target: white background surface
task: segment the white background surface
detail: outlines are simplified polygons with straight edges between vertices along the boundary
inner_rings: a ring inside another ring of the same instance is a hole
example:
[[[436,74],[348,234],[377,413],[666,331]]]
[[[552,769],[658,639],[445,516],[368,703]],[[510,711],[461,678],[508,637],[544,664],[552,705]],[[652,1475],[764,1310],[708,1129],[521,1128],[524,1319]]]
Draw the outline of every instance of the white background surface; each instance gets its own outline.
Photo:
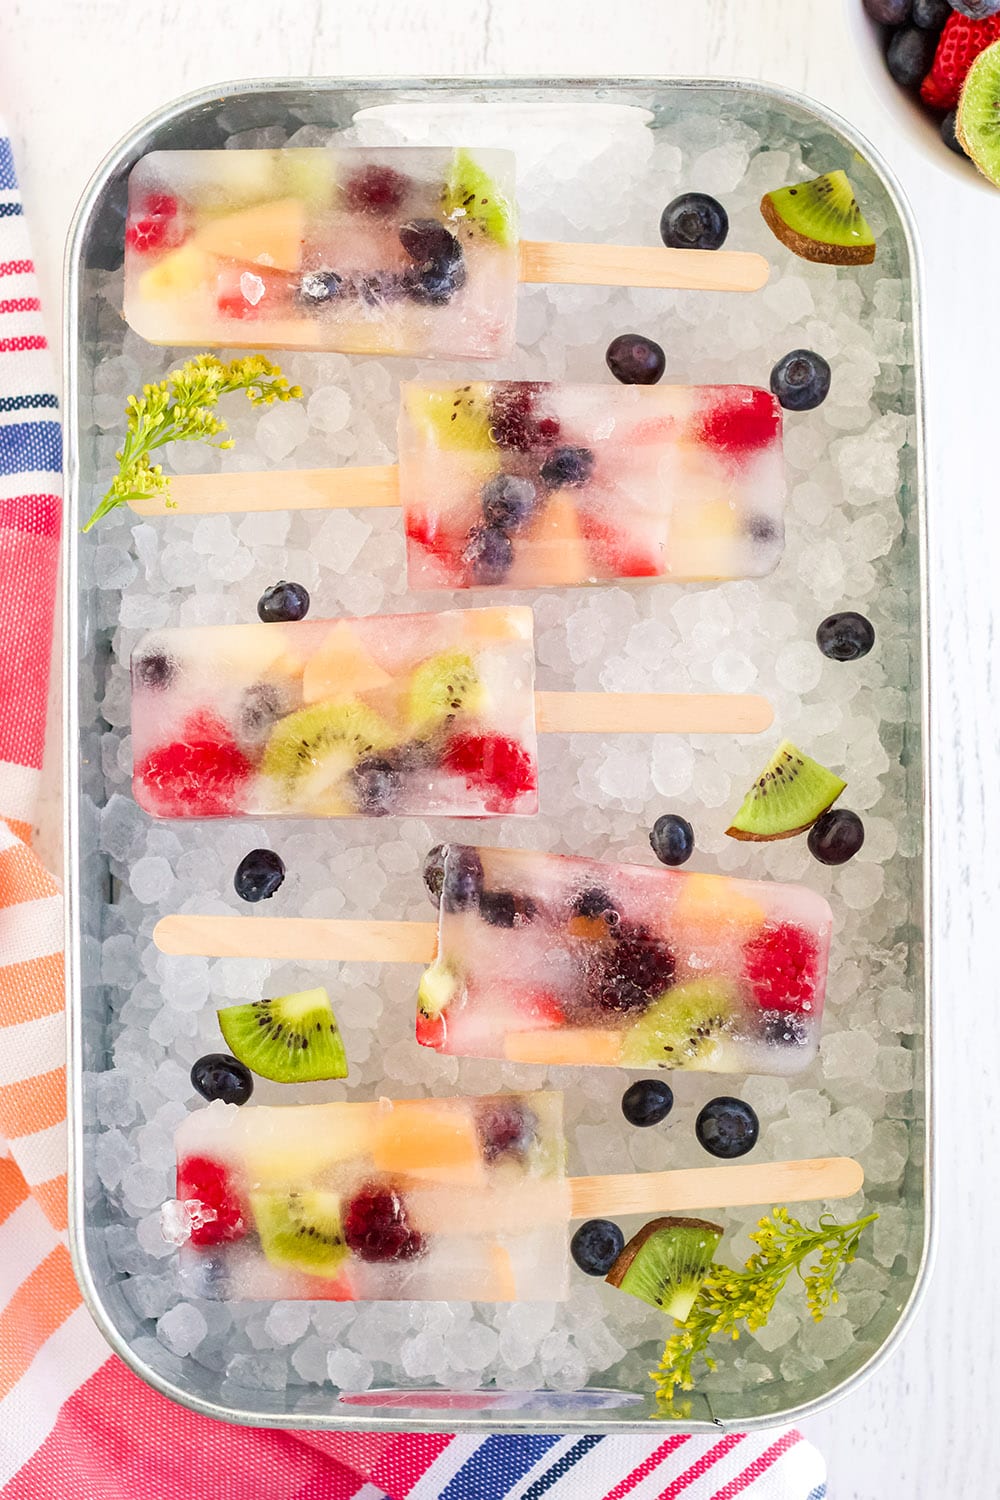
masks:
[[[876,97],[853,49],[841,0],[465,0],[461,7],[435,0],[2,0],[0,7],[0,110],[13,136],[53,338],[57,332],[64,237],[75,202],[103,155],[135,121],[183,92],[239,77],[298,75],[680,74],[757,77],[804,91],[851,118],[891,161],[912,201],[925,251],[926,370],[930,450],[932,671],[936,724],[932,758],[937,826],[939,1250],[934,1283],[913,1327],[891,1361],[857,1392],[804,1428],[828,1455],[834,1500],[935,1500],[939,1495],[984,1500],[1000,1493],[1000,1422],[995,1411],[1000,1320],[1000,1211],[998,1199],[1000,1007],[994,957],[1000,947],[1000,728],[993,663],[1000,623],[997,581],[1000,300],[1000,199],[922,152],[918,138]],[[48,804],[44,845],[53,849],[52,803]]]

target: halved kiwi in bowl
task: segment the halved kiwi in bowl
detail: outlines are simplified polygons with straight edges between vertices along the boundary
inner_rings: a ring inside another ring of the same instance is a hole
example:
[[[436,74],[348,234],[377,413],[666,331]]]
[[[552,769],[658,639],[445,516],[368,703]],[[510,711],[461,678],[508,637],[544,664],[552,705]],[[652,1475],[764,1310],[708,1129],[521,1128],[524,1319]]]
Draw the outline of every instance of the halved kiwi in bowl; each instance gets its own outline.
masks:
[[[1000,40],[983,50],[973,63],[965,79],[957,112],[956,129],[959,142],[982,174],[996,186],[1000,186]]]

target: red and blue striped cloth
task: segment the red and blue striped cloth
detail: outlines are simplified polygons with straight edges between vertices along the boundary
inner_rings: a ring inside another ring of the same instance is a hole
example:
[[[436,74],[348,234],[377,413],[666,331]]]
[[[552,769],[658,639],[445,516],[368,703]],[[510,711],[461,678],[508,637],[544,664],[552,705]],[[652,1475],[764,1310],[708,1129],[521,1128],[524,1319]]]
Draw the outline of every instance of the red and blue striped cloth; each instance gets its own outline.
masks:
[[[9,142],[0,128],[0,955],[0,1500],[332,1500],[675,1500],[821,1500],[826,1493],[824,1461],[796,1430],[710,1436],[649,1432],[629,1436],[481,1435],[280,1432],[229,1427],[175,1405],[146,1386],[108,1350],[84,1306],[72,1272],[66,1241],[65,1077],[60,902],[58,888],[30,850],[42,759],[60,527],[60,427],[32,260]]]

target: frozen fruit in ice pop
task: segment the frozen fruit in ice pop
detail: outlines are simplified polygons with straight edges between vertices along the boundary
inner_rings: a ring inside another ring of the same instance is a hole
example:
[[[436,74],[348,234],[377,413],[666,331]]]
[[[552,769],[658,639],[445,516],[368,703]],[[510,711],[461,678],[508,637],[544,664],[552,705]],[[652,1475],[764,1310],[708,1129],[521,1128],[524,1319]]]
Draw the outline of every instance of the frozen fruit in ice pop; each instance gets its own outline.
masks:
[[[244,1107],[216,1103],[185,1118],[176,1134],[178,1197],[190,1236],[182,1251],[182,1270],[195,1294],[221,1299],[297,1298],[351,1300],[549,1300],[566,1296],[568,1191],[565,1180],[561,1094],[536,1092],[488,1097]]]
[[[684,1069],[724,1073],[795,1073],[812,1061],[819,1041],[832,917],[827,901],[807,888],[514,850],[449,845],[443,859],[437,956],[419,984],[417,1040],[446,1053],[538,1063]]]
[[[356,353],[489,358],[508,352],[513,343],[518,257],[512,154],[501,150],[331,148],[278,150],[158,151],[143,157],[131,171],[125,243],[125,316],[135,330],[155,344],[335,349]]]
[[[532,813],[537,806],[531,613],[520,607],[345,620],[262,623],[158,631],[139,642],[132,656],[134,796],[148,812],[165,817],[248,815],[371,816],[390,814],[477,816],[489,813]]]
[[[682,581],[761,576],[775,567],[783,546],[784,481],[781,408],[771,392],[747,386],[659,387],[483,382],[452,385],[414,382],[403,386],[399,430],[399,490],[407,532],[409,580],[413,588],[565,586],[621,578],[664,578]]]

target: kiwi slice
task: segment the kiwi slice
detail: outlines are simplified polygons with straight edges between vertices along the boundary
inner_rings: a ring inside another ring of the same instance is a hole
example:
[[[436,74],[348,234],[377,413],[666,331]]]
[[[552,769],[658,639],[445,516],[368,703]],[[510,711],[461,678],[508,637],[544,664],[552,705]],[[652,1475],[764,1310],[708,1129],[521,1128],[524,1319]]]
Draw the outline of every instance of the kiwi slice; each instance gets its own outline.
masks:
[[[477,712],[482,706],[485,695],[473,659],[467,652],[446,651],[429,658],[419,665],[412,674],[409,690],[409,723],[413,734],[426,736],[460,714]]]
[[[674,1068],[710,1072],[716,1064],[719,1051],[735,1011],[735,996],[731,985],[719,979],[698,979],[670,988],[652,1002],[639,1020],[623,1036],[620,1058],[622,1066]]]
[[[295,1268],[308,1274],[330,1276],[338,1270],[349,1254],[342,1232],[339,1197],[323,1190],[285,1193],[251,1193],[250,1203],[262,1250],[267,1260],[276,1265]]]
[[[328,793],[354,765],[373,754],[391,748],[397,738],[388,724],[373,710],[358,701],[326,701],[309,706],[279,720],[270,734],[260,766],[260,774],[278,783],[287,804],[307,807]]]
[[[482,386],[443,387],[414,385],[404,386],[402,398],[407,416],[425,440],[434,443],[439,449],[490,452],[496,447],[491,431],[491,404]]]
[[[445,185],[443,199],[445,213],[450,218],[456,218],[473,225],[487,237],[504,247],[514,244],[516,236],[515,213],[513,204],[479,163],[466,150],[458,149],[454,153]]]
[[[761,201],[761,212],[771,230],[784,245],[800,257],[813,261],[837,265],[869,264],[875,259],[876,241],[857,203],[850,181],[841,169],[822,175],[808,182],[779,189],[764,195]]]
[[[418,1009],[421,1016],[428,1020],[436,1020],[449,1004],[457,989],[457,982],[452,972],[438,960],[423,973],[418,989]]]
[[[661,1310],[681,1322],[687,1319],[711,1267],[714,1254],[723,1233],[722,1227],[710,1222],[694,1218],[664,1217],[650,1221],[627,1243],[607,1274],[607,1282]]]
[[[978,55],[967,74],[959,102],[956,124],[958,140],[980,172],[996,186],[1000,186],[1000,42],[995,42]]]
[[[329,997],[324,988],[317,989],[221,1009],[217,1013],[223,1035],[232,1054],[259,1076],[279,1082],[303,1082],[346,1077],[348,1070],[346,1055]]]
[[[732,824],[726,831],[727,835],[743,841],[768,841],[791,837],[809,828],[842,793],[848,783],[797,749],[790,741],[783,741],[748,792]]]

